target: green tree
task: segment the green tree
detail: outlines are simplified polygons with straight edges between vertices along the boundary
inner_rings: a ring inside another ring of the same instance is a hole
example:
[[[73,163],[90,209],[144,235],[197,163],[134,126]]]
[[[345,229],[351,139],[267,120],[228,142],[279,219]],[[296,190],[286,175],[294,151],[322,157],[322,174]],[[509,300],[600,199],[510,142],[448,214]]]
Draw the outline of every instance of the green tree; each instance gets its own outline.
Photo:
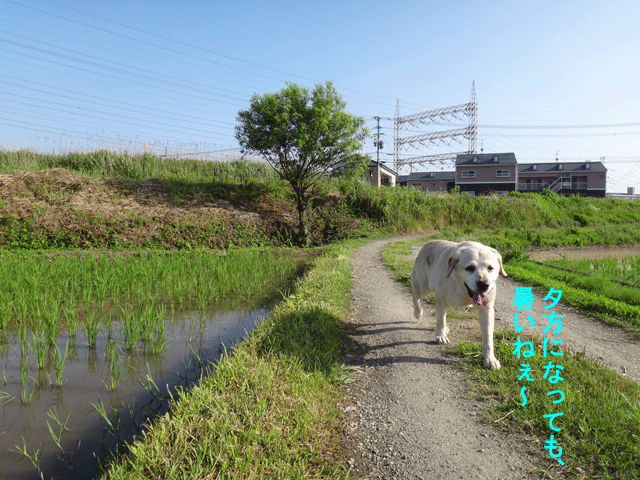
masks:
[[[295,194],[299,222],[298,226],[300,237],[306,237],[305,211],[317,182],[336,168],[361,157],[353,154],[361,148],[367,133],[364,119],[344,112],[346,104],[331,83],[327,81],[326,85],[317,84],[312,92],[293,83],[278,92],[253,96],[248,110],[239,111],[236,137],[243,148],[264,158],[292,188]]]

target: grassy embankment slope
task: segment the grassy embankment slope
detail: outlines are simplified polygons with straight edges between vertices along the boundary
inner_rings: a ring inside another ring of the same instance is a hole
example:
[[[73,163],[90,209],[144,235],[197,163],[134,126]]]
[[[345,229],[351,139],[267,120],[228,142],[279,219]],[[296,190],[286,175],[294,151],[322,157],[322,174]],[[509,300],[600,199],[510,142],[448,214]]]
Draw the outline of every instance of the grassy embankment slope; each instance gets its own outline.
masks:
[[[350,376],[339,361],[347,343],[343,324],[349,301],[349,256],[358,243],[344,240],[378,234],[440,229],[451,235],[477,237],[479,228],[501,226],[493,232],[491,244],[501,249],[506,260],[520,260],[523,250],[530,245],[611,243],[640,243],[640,204],[616,200],[567,198],[552,194],[473,198],[450,195],[426,195],[413,189],[375,190],[356,180],[333,180],[322,185],[309,210],[310,246],[332,245],[313,264],[292,294],[261,327],[195,389],[176,401],[171,414],[156,421],[147,438],[135,443],[128,455],[112,464],[106,477],[121,478],[176,475],[188,478],[205,477],[264,478],[272,475],[298,478],[345,475],[340,447],[336,443],[340,430],[339,402],[342,383]],[[148,249],[235,248],[245,246],[297,246],[294,230],[294,201],[288,189],[265,165],[242,161],[223,164],[159,159],[151,156],[129,158],[102,152],[54,157],[21,152],[0,152],[0,187],[0,249]]]

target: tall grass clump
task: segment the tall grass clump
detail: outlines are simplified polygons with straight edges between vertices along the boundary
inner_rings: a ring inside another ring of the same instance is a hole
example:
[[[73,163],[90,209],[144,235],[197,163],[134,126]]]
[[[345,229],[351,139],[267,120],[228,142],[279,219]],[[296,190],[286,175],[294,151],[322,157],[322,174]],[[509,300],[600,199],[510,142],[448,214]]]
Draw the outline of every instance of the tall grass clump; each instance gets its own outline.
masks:
[[[550,192],[546,194],[533,194],[513,193],[506,196],[488,195],[473,197],[465,194],[424,192],[419,189],[398,187],[377,189],[363,179],[335,180],[333,185],[341,194],[346,211],[354,217],[365,219],[390,231],[410,231],[420,229],[443,229],[447,227],[455,227],[474,231],[478,228],[494,228],[499,225],[503,228],[528,230],[555,227],[577,228],[581,230],[587,228],[595,229],[600,226],[629,223],[636,227],[635,223],[640,221],[640,205],[622,200],[563,196]]]
[[[168,180],[178,180],[186,182],[225,182],[234,183],[261,182],[275,182],[278,178],[276,172],[266,163],[240,159],[229,161],[217,161],[181,160],[159,157],[149,153],[131,156],[120,154],[106,150],[58,155],[34,153],[26,150],[14,151],[0,150],[0,171],[14,173],[19,170],[39,170],[57,168],[62,168],[93,177],[119,177],[140,180],[151,177]]]

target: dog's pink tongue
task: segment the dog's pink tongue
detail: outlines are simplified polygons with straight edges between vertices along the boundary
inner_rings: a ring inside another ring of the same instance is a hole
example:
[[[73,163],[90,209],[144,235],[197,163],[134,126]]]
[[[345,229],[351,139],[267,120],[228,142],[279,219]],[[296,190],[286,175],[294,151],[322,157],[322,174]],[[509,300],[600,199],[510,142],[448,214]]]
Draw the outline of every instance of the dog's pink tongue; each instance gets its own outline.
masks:
[[[487,296],[483,293],[474,293],[473,296],[473,302],[477,305],[482,307],[486,307],[488,304],[489,300]]]

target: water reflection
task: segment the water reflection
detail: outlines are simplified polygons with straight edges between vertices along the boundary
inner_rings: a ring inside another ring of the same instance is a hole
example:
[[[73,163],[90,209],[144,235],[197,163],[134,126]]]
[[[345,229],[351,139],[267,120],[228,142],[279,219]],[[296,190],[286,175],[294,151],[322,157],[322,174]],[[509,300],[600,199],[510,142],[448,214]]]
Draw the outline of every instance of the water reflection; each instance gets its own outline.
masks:
[[[198,312],[187,313],[165,323],[166,344],[160,355],[148,354],[140,347],[133,353],[123,349],[121,325],[113,324],[111,332],[103,325],[94,348],[88,348],[85,332],[79,328],[77,338],[69,338],[66,333],[58,335],[57,346],[59,351],[68,355],[61,371],[62,387],[55,386],[60,375],[56,373],[56,356],[49,351],[42,369],[38,369],[36,356],[32,344],[27,350],[21,344],[19,334],[3,338],[0,350],[1,373],[0,418],[0,478],[41,478],[35,463],[46,478],[93,478],[100,472],[99,463],[120,445],[141,433],[145,420],[150,416],[166,413],[169,396],[176,392],[176,387],[189,388],[197,382],[203,369],[217,361],[224,349],[230,350],[233,344],[250,332],[261,319],[269,314],[269,308],[257,310],[202,314]]]

